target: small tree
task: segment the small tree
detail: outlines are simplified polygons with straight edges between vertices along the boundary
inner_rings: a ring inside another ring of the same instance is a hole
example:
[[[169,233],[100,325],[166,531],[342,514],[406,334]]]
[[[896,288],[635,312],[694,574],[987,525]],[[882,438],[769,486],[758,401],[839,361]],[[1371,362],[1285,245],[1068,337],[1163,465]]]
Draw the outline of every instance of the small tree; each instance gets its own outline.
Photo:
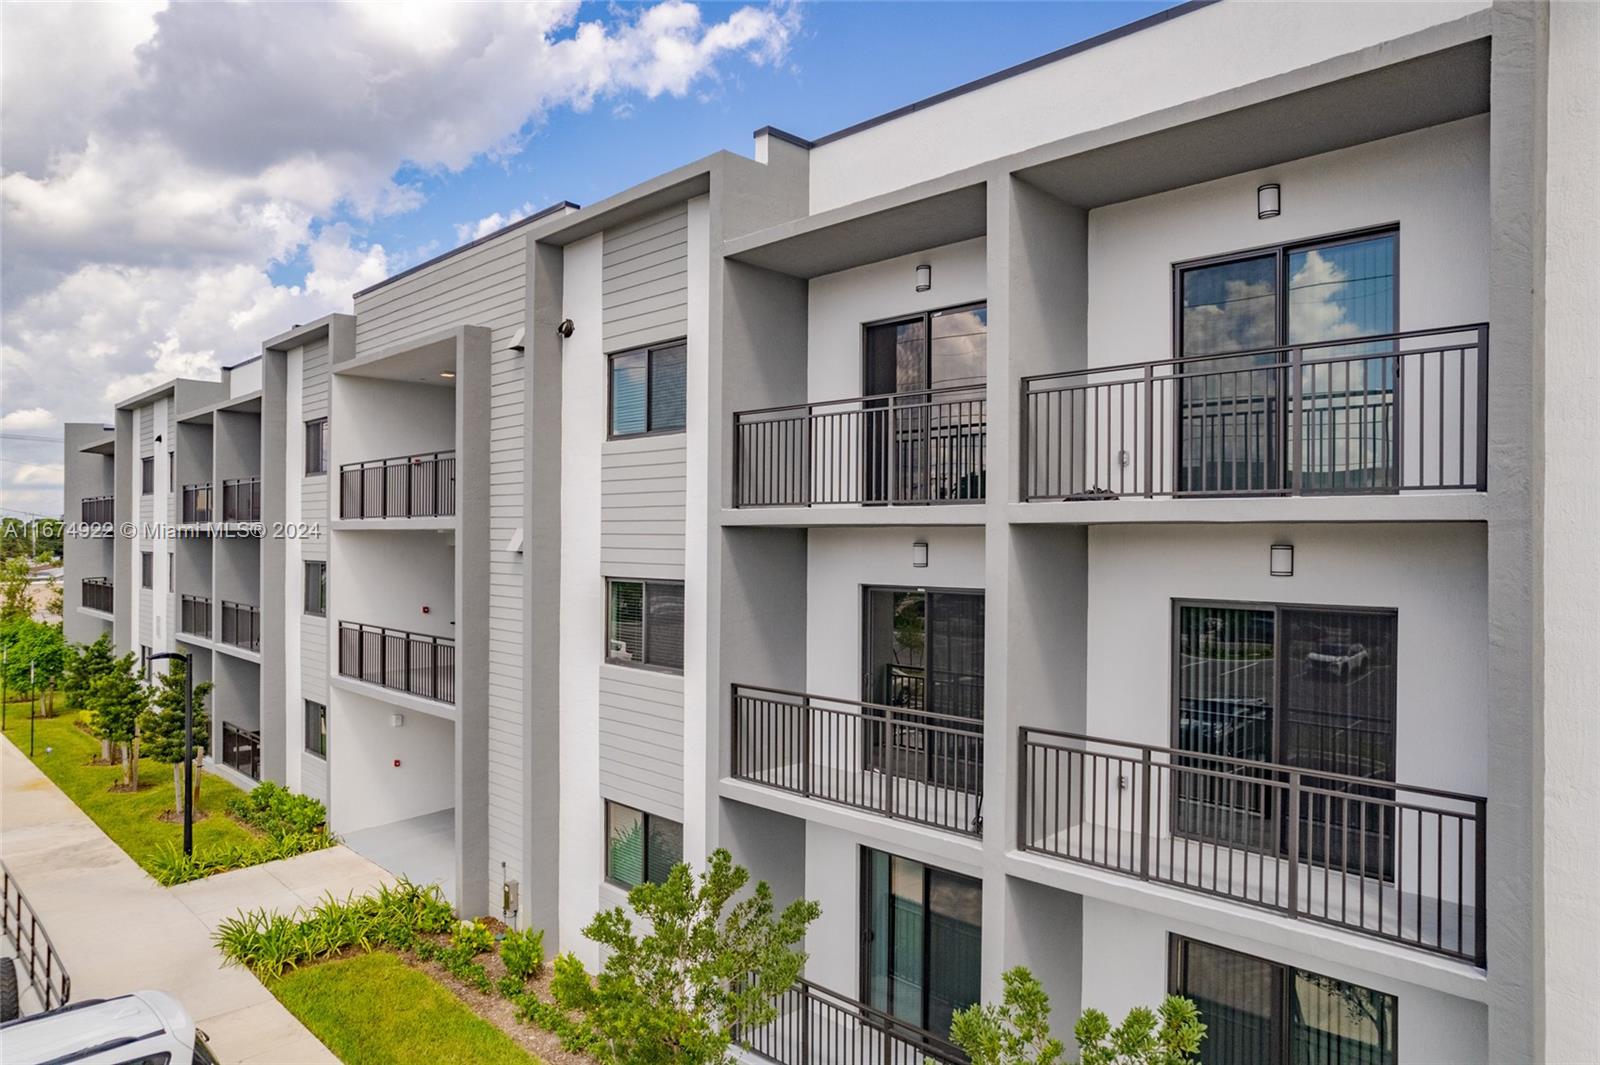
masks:
[[[115,663],[109,634],[102,633],[94,642],[81,645],[66,645],[62,684],[68,709],[89,710],[90,693],[96,680],[111,670]],[[112,757],[111,741],[101,735],[102,748],[101,761],[110,762]]]
[[[571,954],[559,959],[551,989],[559,1005],[582,1015],[577,1024],[586,1045],[597,1048],[601,1059],[613,1065],[706,1065],[728,1061],[735,1030],[761,1027],[776,1018],[775,998],[797,980],[807,955],[795,948],[821,909],[815,902],[797,899],[776,916],[771,888],[763,881],[730,909],[729,904],[749,882],[749,871],[735,865],[729,852],[718,849],[699,878],[683,862],[675,866],[663,884],[643,883],[629,892],[629,905],[650,931],[638,936],[629,915],[620,907],[598,913],[583,933],[609,950],[605,966],[593,983]]]
[[[1050,1003],[1042,985],[1026,967],[1019,966],[1002,973],[1003,1001],[1001,1005],[976,1005],[956,1012],[952,1017],[951,1040],[967,1052],[974,1065],[1057,1065],[1065,1052],[1063,1041],[1051,1037],[1049,1030]]]
[[[89,708],[94,712],[96,732],[110,742],[121,746],[123,752],[124,784],[136,790],[138,779],[138,722],[149,701],[147,689],[139,674],[134,655],[130,653],[114,661],[112,667],[94,681],[88,697]]]
[[[30,697],[41,691],[51,691],[59,685],[67,656],[65,643],[60,626],[36,621],[25,615],[9,617],[0,627],[0,640],[6,647],[5,671],[8,690],[26,691]]]
[[[1195,1062],[1206,1031],[1194,1002],[1180,996],[1168,995],[1159,1008],[1159,1014],[1145,1007],[1137,1007],[1130,1011],[1120,1026],[1113,1028],[1104,1012],[1091,1008],[1084,1011],[1073,1030],[1082,1052],[1082,1065],[1190,1065]]]
[[[29,592],[32,565],[24,554],[10,557],[0,564],[0,620],[31,617],[32,605]]]
[[[173,768],[175,811],[183,809],[182,768],[185,762],[202,756],[209,746],[209,720],[205,710],[205,699],[214,686],[209,682],[196,683],[193,690],[193,748],[186,751],[184,741],[184,716],[186,663],[180,659],[169,659],[167,668],[152,687],[150,705],[141,715],[138,723],[141,753]],[[200,791],[200,774],[196,771],[193,775],[194,799],[198,802]]]

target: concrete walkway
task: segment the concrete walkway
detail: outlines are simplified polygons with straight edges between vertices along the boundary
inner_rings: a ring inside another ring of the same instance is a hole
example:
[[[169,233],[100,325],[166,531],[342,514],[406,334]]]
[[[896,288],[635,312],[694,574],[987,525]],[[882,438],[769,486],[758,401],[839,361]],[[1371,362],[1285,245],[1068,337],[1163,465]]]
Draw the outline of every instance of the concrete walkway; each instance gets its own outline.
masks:
[[[247,971],[223,964],[210,939],[215,925],[241,908],[289,909],[314,903],[323,893],[361,893],[389,877],[381,868],[342,847],[218,876],[172,889],[161,888],[8,741],[0,738],[0,853],[46,928],[71,977],[74,1001],[155,988],[175,995],[210,1037],[212,1047],[226,1065],[332,1063],[338,1060]]]

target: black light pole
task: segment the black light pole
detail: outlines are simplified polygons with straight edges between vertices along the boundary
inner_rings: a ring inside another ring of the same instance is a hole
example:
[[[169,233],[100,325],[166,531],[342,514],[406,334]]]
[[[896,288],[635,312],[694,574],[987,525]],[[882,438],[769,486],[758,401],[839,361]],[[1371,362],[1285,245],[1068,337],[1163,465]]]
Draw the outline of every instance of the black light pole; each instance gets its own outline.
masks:
[[[0,732],[3,732],[6,726],[6,709],[8,702],[7,670],[8,648],[0,647]]]
[[[36,695],[34,691],[35,683],[35,662],[30,661],[29,680],[30,702],[30,744],[29,755],[30,759],[34,758],[35,712]]]
[[[191,656],[173,652],[165,652],[152,655],[150,661],[161,659],[174,659],[183,662],[185,671],[184,709],[183,832],[183,851],[186,857],[192,856],[193,800],[192,770],[194,741],[193,734],[193,681]]]

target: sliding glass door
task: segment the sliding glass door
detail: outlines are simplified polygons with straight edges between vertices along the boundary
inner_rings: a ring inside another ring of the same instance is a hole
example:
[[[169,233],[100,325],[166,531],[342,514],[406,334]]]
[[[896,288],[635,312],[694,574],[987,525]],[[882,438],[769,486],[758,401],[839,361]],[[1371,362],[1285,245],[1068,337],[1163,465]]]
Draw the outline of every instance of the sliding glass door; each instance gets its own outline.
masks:
[[[1361,875],[1393,877],[1393,810],[1378,803],[1346,802],[1341,796],[1385,798],[1393,789],[1316,776],[1318,772],[1379,782],[1394,780],[1396,715],[1396,614],[1388,611],[1218,604],[1178,604],[1174,746],[1197,756],[1177,762],[1198,772],[1179,774],[1174,801],[1174,831],[1191,837],[1261,850],[1288,849],[1288,832],[1298,832],[1301,855]],[[1304,795],[1298,812],[1285,809],[1282,771],[1207,759],[1207,755],[1247,762],[1275,763],[1304,770],[1302,784],[1315,790]]]
[[[864,589],[862,701],[933,715],[906,714],[898,723],[870,731],[869,769],[891,768],[898,778],[969,789],[976,786],[983,767],[976,743],[966,737],[981,735],[984,683],[984,597],[982,593],[880,587]]]
[[[1304,493],[1392,490],[1398,483],[1398,384],[1393,342],[1360,340],[1398,331],[1398,232],[1390,230],[1280,247],[1182,265],[1175,269],[1176,355],[1181,361],[1177,398],[1179,492],[1193,494],[1272,494],[1290,490],[1288,461],[1294,410],[1300,413],[1299,490]],[[1347,339],[1352,342],[1312,349],[1297,381],[1289,377],[1286,348]]]
[[[983,499],[985,417],[982,402],[986,380],[986,305],[976,304],[867,325],[863,334],[863,384],[867,410],[879,412],[864,416],[863,460],[866,502],[934,502]]]
[[[1397,1050],[1397,1001],[1394,996],[1176,935],[1171,941],[1169,990],[1195,1001],[1207,1029],[1199,1057],[1204,1065],[1395,1065]]]
[[[981,884],[976,880],[878,850],[862,849],[862,998],[867,1004],[942,1037],[948,1035],[952,1013],[979,1001],[981,972]]]

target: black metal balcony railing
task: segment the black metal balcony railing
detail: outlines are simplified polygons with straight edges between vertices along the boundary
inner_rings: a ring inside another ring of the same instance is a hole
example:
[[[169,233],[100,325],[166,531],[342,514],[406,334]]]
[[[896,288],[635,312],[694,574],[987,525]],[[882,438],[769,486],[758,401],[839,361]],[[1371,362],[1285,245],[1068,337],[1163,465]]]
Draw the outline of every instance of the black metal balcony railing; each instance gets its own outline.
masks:
[[[209,597],[186,595],[180,595],[179,632],[209,639],[211,635],[211,601]]]
[[[451,639],[341,621],[339,628],[339,671],[341,675],[446,703],[455,703],[455,642]]]
[[[1108,740],[1077,734],[1022,728],[1019,775],[1019,846],[1024,850],[1278,911],[1286,916],[1323,923],[1483,966],[1486,960],[1486,800],[1481,797],[1294,766]]]
[[[260,755],[261,741],[259,731],[245,729],[231,722],[224,722],[222,726],[222,763],[253,779],[260,780]]]
[[[792,793],[968,835],[981,833],[983,748],[982,719],[736,684],[733,690],[732,772],[735,778]]]
[[[446,451],[342,465],[340,469],[340,518],[427,517],[445,517],[455,514],[455,452]]]
[[[211,483],[185,485],[181,490],[181,524],[207,524],[213,520],[213,491]]]
[[[1471,325],[1219,355],[1087,369],[1025,378],[1022,385],[1022,497],[1029,501],[1171,496],[1249,496],[1379,494],[1427,490],[1485,490],[1487,474],[1488,326]]]
[[[222,514],[224,522],[257,523],[261,521],[261,483],[259,478],[224,480],[222,488]]]
[[[845,1065],[966,1065],[969,1059],[958,1047],[944,1039],[865,1004],[802,979],[777,998],[778,1016],[771,1024],[742,1035],[739,1044],[763,1058],[783,1065],[815,1065],[821,1063]]]
[[[83,498],[81,506],[82,522],[86,524],[109,524],[115,522],[114,507],[114,497],[110,495]]]
[[[80,600],[82,608],[112,613],[114,609],[114,595],[112,582],[109,578],[97,577],[82,578],[80,589]]]
[[[18,978],[25,975],[42,1009],[47,1011],[66,1005],[71,999],[72,980],[32,906],[27,900],[7,867],[0,861],[0,926],[12,946]]]
[[[250,651],[260,651],[260,613],[258,607],[225,600],[221,600],[221,642]]]
[[[986,496],[986,389],[967,386],[766,408],[734,414],[734,505],[740,507],[805,506],[836,504],[930,504],[982,502]]]

